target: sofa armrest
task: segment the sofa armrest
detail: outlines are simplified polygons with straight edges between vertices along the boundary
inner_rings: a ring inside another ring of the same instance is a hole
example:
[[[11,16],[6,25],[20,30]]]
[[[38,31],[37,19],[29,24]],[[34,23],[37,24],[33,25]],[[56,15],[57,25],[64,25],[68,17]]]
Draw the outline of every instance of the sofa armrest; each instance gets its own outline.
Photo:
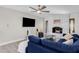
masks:
[[[41,43],[41,39],[40,38],[33,35],[29,35],[31,36],[28,36],[29,41],[39,44]]]

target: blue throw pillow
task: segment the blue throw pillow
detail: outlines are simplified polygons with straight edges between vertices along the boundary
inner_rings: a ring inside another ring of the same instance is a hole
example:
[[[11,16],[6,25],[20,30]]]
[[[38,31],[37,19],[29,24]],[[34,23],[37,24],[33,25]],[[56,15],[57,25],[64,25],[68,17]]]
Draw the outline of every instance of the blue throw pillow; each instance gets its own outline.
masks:
[[[79,35],[77,34],[73,34],[73,37],[79,38]]]

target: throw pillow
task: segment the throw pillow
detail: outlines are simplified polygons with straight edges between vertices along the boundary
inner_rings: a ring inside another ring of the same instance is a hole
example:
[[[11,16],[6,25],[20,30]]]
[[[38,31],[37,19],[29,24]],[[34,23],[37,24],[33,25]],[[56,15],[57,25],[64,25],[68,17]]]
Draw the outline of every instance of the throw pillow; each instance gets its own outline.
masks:
[[[68,40],[62,43],[68,45],[72,45],[73,43],[73,39],[69,39],[71,40]]]
[[[70,40],[73,36],[70,34],[66,34],[64,37],[65,40]]]

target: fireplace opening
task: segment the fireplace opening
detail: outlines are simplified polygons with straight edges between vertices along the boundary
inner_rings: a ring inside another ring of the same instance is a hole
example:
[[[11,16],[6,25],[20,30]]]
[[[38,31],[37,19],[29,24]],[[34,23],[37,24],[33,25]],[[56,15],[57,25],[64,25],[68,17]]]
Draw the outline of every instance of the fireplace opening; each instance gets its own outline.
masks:
[[[52,33],[62,33],[62,28],[60,27],[53,27],[52,29]]]

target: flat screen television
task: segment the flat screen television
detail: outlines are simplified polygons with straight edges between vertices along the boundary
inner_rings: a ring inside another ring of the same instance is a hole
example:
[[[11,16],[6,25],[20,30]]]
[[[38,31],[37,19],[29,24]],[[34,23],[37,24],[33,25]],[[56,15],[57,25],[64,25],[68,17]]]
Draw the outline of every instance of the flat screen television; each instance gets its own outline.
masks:
[[[23,17],[23,21],[22,26],[25,27],[35,27],[35,19]]]

